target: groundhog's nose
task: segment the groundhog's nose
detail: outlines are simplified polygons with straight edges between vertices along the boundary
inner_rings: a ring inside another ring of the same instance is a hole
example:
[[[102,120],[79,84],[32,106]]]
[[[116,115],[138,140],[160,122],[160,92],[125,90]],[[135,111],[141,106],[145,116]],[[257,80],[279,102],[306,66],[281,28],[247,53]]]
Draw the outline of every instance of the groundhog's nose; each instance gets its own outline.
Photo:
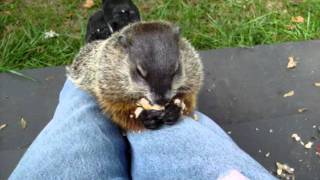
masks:
[[[164,106],[165,105],[170,102],[171,97],[171,93],[168,91],[163,91],[159,92],[153,92],[151,95],[151,100],[153,104],[156,104]],[[163,93],[164,92],[166,93]]]
[[[169,97],[164,96],[166,95],[156,94],[155,93],[153,94],[151,99],[153,104],[157,104],[163,106],[167,104],[167,102],[168,104],[170,100]]]

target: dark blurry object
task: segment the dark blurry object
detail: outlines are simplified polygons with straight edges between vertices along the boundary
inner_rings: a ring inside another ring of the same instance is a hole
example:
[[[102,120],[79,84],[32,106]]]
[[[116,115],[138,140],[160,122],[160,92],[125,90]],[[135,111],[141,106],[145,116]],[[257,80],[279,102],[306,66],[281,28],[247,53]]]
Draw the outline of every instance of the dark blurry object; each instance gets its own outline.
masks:
[[[89,43],[95,40],[100,40],[105,39],[110,36],[113,32],[113,28],[109,25],[111,24],[106,23],[104,19],[104,15],[102,10],[99,10],[96,12],[90,17],[87,27],[86,38],[85,36],[86,43]]]
[[[90,18],[87,26],[86,39],[86,44],[95,40],[102,40],[107,38],[114,32],[119,30],[130,23],[140,20],[140,16],[138,8],[135,6],[131,0],[103,0],[102,10],[99,10],[93,14]]]

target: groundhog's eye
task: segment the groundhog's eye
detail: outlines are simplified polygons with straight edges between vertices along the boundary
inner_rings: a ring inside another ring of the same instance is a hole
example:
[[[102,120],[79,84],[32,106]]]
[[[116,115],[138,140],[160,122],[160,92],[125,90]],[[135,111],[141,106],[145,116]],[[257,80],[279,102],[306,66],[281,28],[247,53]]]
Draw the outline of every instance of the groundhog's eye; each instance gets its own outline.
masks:
[[[146,78],[147,74],[147,72],[139,65],[137,65],[136,70],[139,76],[143,78]]]
[[[175,68],[174,72],[177,72],[179,70],[180,64],[178,62],[175,66]]]
[[[175,68],[172,74],[172,76],[176,76],[174,75],[178,74],[178,72],[180,68],[180,64],[178,62],[175,66]]]

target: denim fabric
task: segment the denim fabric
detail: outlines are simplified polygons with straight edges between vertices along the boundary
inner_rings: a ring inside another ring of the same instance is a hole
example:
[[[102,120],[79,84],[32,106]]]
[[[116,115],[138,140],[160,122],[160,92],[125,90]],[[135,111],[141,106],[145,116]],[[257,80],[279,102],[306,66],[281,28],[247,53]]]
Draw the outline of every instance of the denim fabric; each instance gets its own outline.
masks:
[[[164,127],[160,130],[146,131],[141,134],[137,133],[129,133],[128,137],[132,150],[132,179],[187,179],[206,180],[217,179],[231,171],[237,171],[249,179],[256,180],[270,180],[275,178],[258,163],[240,149],[222,129],[210,119],[201,113],[197,113],[200,122],[198,122],[186,116],[178,125]]]
[[[236,171],[250,179],[275,179],[262,166],[241,150],[221,128],[205,115],[198,113],[199,120],[195,121],[186,117],[175,126],[167,126],[155,131],[145,131],[141,133],[128,133],[127,137],[123,137],[119,129],[101,113],[95,101],[91,96],[74,86],[71,82],[67,80],[61,93],[58,105],[54,117],[38,136],[24,155],[9,179],[81,179],[198,179],[216,179],[231,171]],[[131,159],[126,153],[131,150]]]
[[[94,99],[86,93],[76,87],[68,80],[64,86],[60,94],[59,102],[53,118],[38,136],[21,159],[18,165],[10,177],[10,179],[25,180],[25,179],[36,180],[59,179],[128,179],[128,165],[125,151],[128,147],[126,140],[116,126],[104,117],[100,111]]]

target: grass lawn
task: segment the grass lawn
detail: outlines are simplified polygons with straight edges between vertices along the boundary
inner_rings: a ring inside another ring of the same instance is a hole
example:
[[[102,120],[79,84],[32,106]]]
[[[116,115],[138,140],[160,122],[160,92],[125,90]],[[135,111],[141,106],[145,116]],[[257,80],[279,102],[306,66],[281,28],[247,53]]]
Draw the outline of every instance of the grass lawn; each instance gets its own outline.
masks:
[[[138,6],[144,19],[163,19],[175,22],[182,28],[183,35],[189,39],[198,50],[227,47],[240,47],[281,42],[316,39],[320,38],[320,0],[315,0],[133,0]],[[70,63],[75,55],[83,44],[88,16],[99,7],[101,0],[95,0],[95,6],[89,10],[81,7],[85,0],[1,0],[0,5],[0,71],[5,71],[26,68],[31,68],[62,65]],[[60,35],[56,38],[44,39],[44,33],[52,29]],[[291,18],[301,16],[300,22],[296,22]]]

